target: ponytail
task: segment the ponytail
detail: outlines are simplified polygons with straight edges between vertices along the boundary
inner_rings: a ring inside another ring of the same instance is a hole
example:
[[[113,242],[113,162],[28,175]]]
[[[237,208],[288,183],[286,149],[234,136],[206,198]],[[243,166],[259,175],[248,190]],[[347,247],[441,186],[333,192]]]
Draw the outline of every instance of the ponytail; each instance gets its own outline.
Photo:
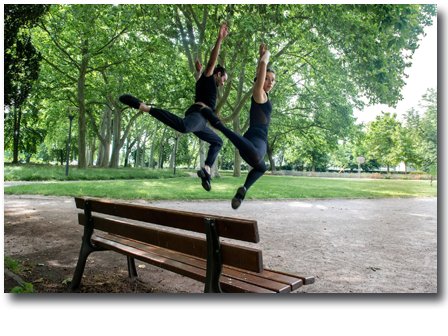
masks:
[[[214,69],[213,74],[218,74],[216,73],[221,72],[221,77],[227,74],[227,70],[226,72],[225,68],[218,64]]]

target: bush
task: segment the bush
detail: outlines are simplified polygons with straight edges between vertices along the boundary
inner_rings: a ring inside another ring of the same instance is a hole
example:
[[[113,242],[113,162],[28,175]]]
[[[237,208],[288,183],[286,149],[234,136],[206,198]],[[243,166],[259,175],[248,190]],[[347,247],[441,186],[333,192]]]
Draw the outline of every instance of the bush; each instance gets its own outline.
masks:
[[[22,283],[21,286],[17,286],[13,288],[10,292],[11,293],[37,293],[39,292],[33,289],[33,285],[29,283]]]

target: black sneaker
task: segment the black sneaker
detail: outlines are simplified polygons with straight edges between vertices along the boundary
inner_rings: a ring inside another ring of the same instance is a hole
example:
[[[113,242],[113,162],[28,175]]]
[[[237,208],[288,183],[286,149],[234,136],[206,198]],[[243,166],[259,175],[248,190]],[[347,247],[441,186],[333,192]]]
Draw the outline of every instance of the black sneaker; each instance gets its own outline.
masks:
[[[141,102],[138,98],[134,97],[133,96],[128,94],[125,94],[119,97],[120,102],[136,109],[139,109]]]
[[[236,194],[234,197],[231,202],[231,205],[234,210],[238,209],[245,197],[246,192],[246,188],[243,186],[239,188],[238,189]]]
[[[211,182],[211,177],[209,173],[207,172],[205,168],[201,168],[197,173],[198,177],[200,177],[202,180],[202,185],[203,187],[206,191],[210,191],[211,189],[211,185],[210,180]]]
[[[205,117],[204,118],[208,120],[212,126],[213,126],[220,122],[220,120],[217,116],[213,111],[213,110],[207,107],[202,107],[200,110],[201,114]]]

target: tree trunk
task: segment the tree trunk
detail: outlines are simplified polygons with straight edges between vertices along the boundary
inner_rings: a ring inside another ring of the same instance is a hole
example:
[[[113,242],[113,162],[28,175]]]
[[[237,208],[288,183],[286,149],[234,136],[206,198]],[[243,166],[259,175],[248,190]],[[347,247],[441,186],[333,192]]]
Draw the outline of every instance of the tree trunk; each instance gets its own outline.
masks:
[[[165,126],[164,131],[163,131],[160,143],[159,158],[158,163],[158,167],[159,169],[163,169],[163,161],[164,143],[164,139],[165,133],[167,129],[168,126]]]
[[[158,122],[156,122],[155,127],[154,133],[152,139],[151,147],[150,152],[149,164],[149,168],[154,168],[153,164],[154,156],[154,148],[156,135],[158,126]]]
[[[242,159],[239,153],[239,151],[235,146],[234,149],[234,164],[233,177],[241,177],[241,165]],[[233,129],[235,133],[240,134],[239,119],[240,118],[235,118],[233,121]]]
[[[97,162],[97,166],[104,168],[108,167],[109,163],[110,155],[110,147],[112,139],[112,130],[111,132],[112,124],[112,114],[113,112],[107,104],[104,109],[100,135],[104,140],[104,145],[100,138],[100,142],[98,150]]]
[[[389,175],[389,168],[390,168],[388,163],[387,166],[387,172]]]
[[[197,151],[193,165],[193,169],[197,168],[196,167],[196,163],[199,155],[199,148],[198,151]]]
[[[271,147],[269,146],[269,142],[268,145],[267,152],[269,160],[271,167],[271,171],[273,175],[275,174],[276,170],[275,166],[275,162],[273,158],[273,151]]]
[[[188,164],[187,168],[190,169],[191,161],[192,158],[194,154],[197,141],[195,139],[193,143],[193,147],[190,157],[189,155]]]
[[[86,122],[85,91],[85,79],[88,65],[89,61],[88,52],[88,40],[83,40],[82,53],[82,60],[79,72],[77,91],[78,107],[79,107],[78,126],[78,169],[86,169]]]
[[[125,141],[128,136],[131,127],[136,119],[144,114],[141,110],[131,118],[122,136],[121,135],[122,114],[122,110],[118,108],[114,108],[113,131],[113,146],[111,159],[109,165],[110,168],[118,168],[119,164],[119,156],[120,150],[123,146]]]
[[[16,111],[16,108],[14,108],[14,124],[13,145],[13,159],[12,163],[18,163],[18,159],[19,149],[18,151],[19,144],[20,128],[22,112],[21,111],[21,107],[17,109],[19,111]]]
[[[200,163],[200,167],[204,167],[205,165],[205,142],[201,140],[200,139],[199,153]]]
[[[170,159],[169,169],[173,169],[174,167],[174,160],[176,148],[176,137],[174,138],[175,144],[174,143],[173,147],[171,154]]]

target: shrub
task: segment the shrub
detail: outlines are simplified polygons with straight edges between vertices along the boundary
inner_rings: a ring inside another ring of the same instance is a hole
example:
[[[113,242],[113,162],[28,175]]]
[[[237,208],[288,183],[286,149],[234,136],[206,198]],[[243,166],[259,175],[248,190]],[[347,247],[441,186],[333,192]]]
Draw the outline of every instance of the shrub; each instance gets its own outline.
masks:
[[[29,283],[22,283],[21,286],[17,286],[13,288],[10,292],[11,293],[37,293],[39,292],[33,289],[33,285]]]

